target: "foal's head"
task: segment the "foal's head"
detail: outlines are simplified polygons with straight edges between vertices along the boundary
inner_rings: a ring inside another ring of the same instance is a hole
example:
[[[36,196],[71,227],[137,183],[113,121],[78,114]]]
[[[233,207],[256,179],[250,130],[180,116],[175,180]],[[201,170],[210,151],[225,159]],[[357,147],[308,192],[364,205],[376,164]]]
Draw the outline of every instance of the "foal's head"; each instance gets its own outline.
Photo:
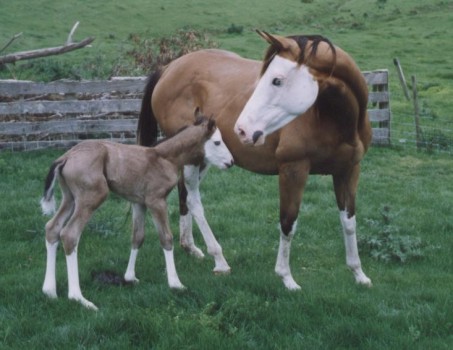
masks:
[[[222,138],[220,130],[216,127],[215,122],[213,118],[207,118],[201,115],[197,107],[196,114],[196,121],[194,125],[198,125],[206,130],[206,140],[204,144],[204,160],[206,164],[213,165],[221,169],[226,169],[230,167],[234,164],[233,156],[232,155],[226,146]]]
[[[203,163],[207,165],[213,165],[221,169],[225,169],[231,167],[234,163],[233,157],[224,142],[220,131],[216,126],[214,119],[205,117],[197,108],[195,112],[195,120],[194,124],[184,127],[171,137],[160,141],[154,145],[162,155],[176,159],[182,165],[200,165]]]

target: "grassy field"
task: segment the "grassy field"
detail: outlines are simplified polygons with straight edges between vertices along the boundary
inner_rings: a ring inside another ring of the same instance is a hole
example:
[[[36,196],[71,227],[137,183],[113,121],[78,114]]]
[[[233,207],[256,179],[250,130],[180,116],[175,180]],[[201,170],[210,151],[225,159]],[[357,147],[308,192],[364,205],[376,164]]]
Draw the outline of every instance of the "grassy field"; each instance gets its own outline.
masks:
[[[217,276],[212,273],[213,259],[198,260],[187,255],[177,246],[175,251],[176,263],[181,280],[188,288],[182,292],[171,291],[167,286],[163,255],[154,229],[148,224],[150,232],[138,259],[137,274],[141,281],[137,286],[105,285],[93,278],[93,274],[106,270],[124,274],[129,252],[130,217],[126,203],[113,197],[97,212],[85,231],[79,249],[81,284],[84,294],[100,308],[97,313],[83,309],[79,304],[67,300],[66,270],[63,251],[59,250],[57,271],[59,300],[49,300],[41,292],[45,266],[44,227],[47,218],[41,216],[38,204],[47,167],[60,152],[0,153],[1,193],[0,215],[2,219],[0,266],[0,338],[3,349],[43,348],[118,349],[130,348],[247,349],[339,349],[450,349],[453,344],[453,278],[451,201],[453,197],[451,188],[440,185],[453,183],[453,159],[444,155],[432,156],[377,148],[372,150],[364,162],[358,200],[358,227],[364,268],[375,284],[371,289],[357,287],[345,265],[341,231],[330,177],[312,177],[307,188],[291,258],[294,277],[304,288],[299,292],[288,292],[273,272],[278,240],[277,221],[278,215],[277,178],[260,176],[235,168],[226,172],[212,171],[202,188],[207,216],[223,248],[232,270],[231,276]],[[389,238],[376,252],[388,254],[389,261],[373,258],[367,244],[385,237]],[[177,238],[177,202],[173,192],[170,198],[170,211],[173,230]],[[396,247],[401,237],[407,244]],[[401,264],[399,257],[405,254],[407,259]],[[195,237],[204,249],[199,235]]]
[[[261,176],[235,168],[225,172],[213,170],[202,186],[206,214],[232,269],[231,276],[214,276],[212,259],[198,260],[185,254],[178,246],[175,250],[176,263],[181,281],[189,288],[182,292],[171,291],[167,286],[163,256],[155,231],[148,221],[149,233],[137,263],[137,274],[141,282],[135,286],[106,286],[92,277],[99,271],[109,270],[123,274],[129,254],[130,216],[128,205],[114,196],[97,212],[84,232],[79,249],[81,284],[84,295],[101,309],[95,314],[67,300],[66,270],[63,252],[59,251],[57,276],[59,300],[49,300],[41,292],[45,266],[44,226],[47,218],[41,215],[39,205],[45,175],[53,159],[63,152],[53,150],[22,153],[0,153],[0,221],[0,349],[123,349],[128,348],[151,349],[451,349],[453,345],[453,222],[451,208],[453,197],[453,163],[451,147],[440,153],[416,152],[409,146],[412,129],[412,102],[404,99],[393,65],[393,58],[398,56],[408,77],[413,74],[417,75],[423,130],[450,137],[453,110],[449,96],[453,93],[451,66],[453,1],[328,0],[238,1],[198,0],[183,2],[177,0],[153,1],[63,1],[37,0],[32,2],[0,0],[0,50],[15,33],[24,32],[3,54],[62,44],[74,23],[81,22],[74,39],[96,36],[92,47],[65,55],[0,67],[0,78],[48,80],[52,77],[107,78],[117,65],[129,66],[132,33],[144,38],[159,38],[172,35],[183,27],[204,31],[218,46],[252,58],[260,59],[266,46],[252,30],[257,28],[280,34],[321,33],[352,54],[363,71],[387,67],[390,71],[393,148],[372,148],[364,161],[358,197],[358,230],[363,267],[375,285],[370,289],[356,287],[346,265],[338,215],[330,177],[311,177],[306,191],[291,255],[293,275],[302,286],[301,292],[288,292],[273,272],[278,243],[278,197],[277,178]],[[175,192],[170,195],[170,212],[173,231],[178,238],[178,213]],[[200,236],[196,235],[197,243],[204,249]],[[131,74],[147,73],[132,69]],[[238,29],[228,34],[229,27]]]

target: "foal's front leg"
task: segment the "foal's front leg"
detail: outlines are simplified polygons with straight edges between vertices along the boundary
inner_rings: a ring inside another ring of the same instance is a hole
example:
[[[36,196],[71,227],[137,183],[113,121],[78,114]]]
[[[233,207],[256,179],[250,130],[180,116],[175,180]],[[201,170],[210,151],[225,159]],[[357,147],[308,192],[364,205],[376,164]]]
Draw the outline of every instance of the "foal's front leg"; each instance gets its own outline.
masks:
[[[199,189],[201,179],[206,173],[208,169],[206,166],[201,173],[200,171],[200,167],[194,166],[184,166],[184,180],[187,191],[187,204],[190,213],[194,218],[201,232],[207,247],[208,254],[213,255],[215,262],[215,266],[213,271],[216,273],[227,273],[231,270],[226,260],[223,255],[222,248],[216,239],[205,217],[204,210],[201,200],[201,197]],[[186,238],[185,242],[191,242],[193,245],[193,238],[191,235],[190,238]],[[190,229],[190,235],[193,233]],[[188,235],[188,231],[184,233]]]
[[[173,236],[171,232],[169,222],[166,202],[163,200],[157,201],[155,199],[149,207],[152,214],[153,221],[158,232],[161,245],[163,249],[166,265],[168,284],[170,288],[181,289],[185,288],[183,284],[181,283],[177,274],[174,259],[173,240]]]

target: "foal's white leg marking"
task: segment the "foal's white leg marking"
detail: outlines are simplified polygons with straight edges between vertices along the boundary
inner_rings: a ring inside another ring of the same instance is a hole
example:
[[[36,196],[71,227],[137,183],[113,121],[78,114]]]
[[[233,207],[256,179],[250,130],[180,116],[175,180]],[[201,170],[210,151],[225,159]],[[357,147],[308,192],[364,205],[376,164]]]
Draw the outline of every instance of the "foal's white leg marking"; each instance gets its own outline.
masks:
[[[357,283],[365,285],[371,288],[372,284],[370,279],[366,276],[362,270],[360,258],[358,252],[356,234],[356,220],[355,216],[348,218],[347,211],[340,211],[340,219],[342,223],[346,254],[346,261],[347,265],[351,270],[354,276]]]
[[[163,249],[164,254],[165,258],[168,283],[168,284],[170,288],[180,289],[184,289],[185,287],[180,281],[176,271],[174,259],[174,253],[173,248],[170,250]]]
[[[291,242],[296,230],[297,222],[294,222],[293,226],[289,234],[285,235],[282,231],[280,226],[280,241],[275,271],[282,279],[285,286],[290,290],[298,290],[302,288],[294,281],[292,276],[289,263],[290,255]]]
[[[46,239],[47,260],[45,277],[43,285],[42,290],[48,297],[53,298],[57,298],[56,283],[56,260],[57,250],[59,242],[57,240],[54,244],[50,243]]]
[[[200,249],[195,245],[193,237],[192,224],[192,214],[189,212],[188,214],[180,216],[180,245],[187,251],[198,258],[204,258],[204,254],[201,249]]]
[[[199,167],[191,166],[185,166],[184,169],[185,184],[188,192],[187,202],[190,212],[193,216],[202,234],[207,247],[208,254],[212,255],[215,260],[215,266],[213,271],[217,273],[227,273],[231,270],[226,260],[223,255],[221,246],[217,241],[205,217],[199,189],[200,179]],[[202,174],[203,175],[206,173],[207,169],[205,169]]]
[[[67,270],[68,276],[68,298],[77,301],[87,308],[94,310],[98,310],[98,308],[91,302],[84,298],[81,292],[79,280],[78,266],[77,255],[77,249],[75,249],[70,255],[66,255]]]
[[[138,251],[138,249],[131,249],[130,257],[129,260],[128,264],[124,277],[125,281],[136,283],[140,280],[136,278],[135,271],[135,267]]]

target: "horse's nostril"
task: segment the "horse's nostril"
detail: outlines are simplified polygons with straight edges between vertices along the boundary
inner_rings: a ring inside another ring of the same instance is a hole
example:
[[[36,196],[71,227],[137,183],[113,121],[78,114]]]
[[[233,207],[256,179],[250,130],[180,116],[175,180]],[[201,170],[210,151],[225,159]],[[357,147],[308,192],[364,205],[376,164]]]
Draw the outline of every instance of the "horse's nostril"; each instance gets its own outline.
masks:
[[[256,131],[253,133],[252,140],[253,138],[253,143],[255,144],[259,138],[263,135],[263,132],[261,131]]]
[[[241,128],[240,127],[236,130],[238,131],[238,135],[241,136],[245,136],[245,131]]]

